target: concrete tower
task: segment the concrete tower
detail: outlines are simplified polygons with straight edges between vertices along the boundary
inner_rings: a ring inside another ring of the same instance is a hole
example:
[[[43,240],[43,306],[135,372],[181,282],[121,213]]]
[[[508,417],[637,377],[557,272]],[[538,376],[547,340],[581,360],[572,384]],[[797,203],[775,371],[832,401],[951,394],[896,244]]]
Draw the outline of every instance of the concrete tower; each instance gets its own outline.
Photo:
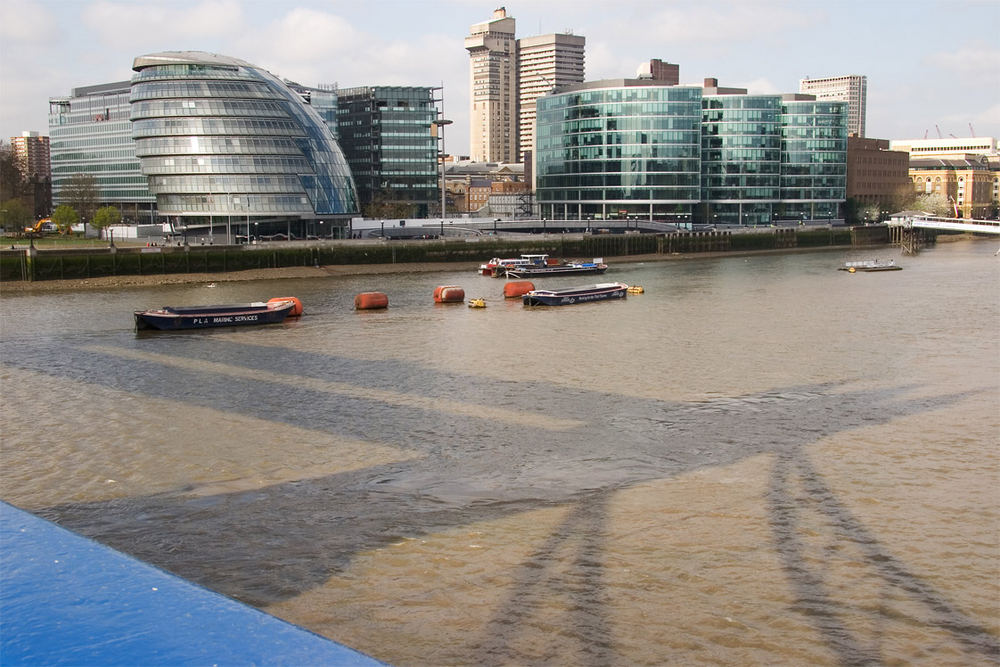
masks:
[[[535,103],[538,97],[549,93],[556,87],[584,82],[585,37],[568,34],[549,34],[519,39],[517,52],[518,60],[519,146],[518,161],[522,160],[527,152],[533,150],[535,134]]]
[[[472,160],[488,162],[518,162],[517,111],[517,59],[515,35],[515,19],[508,16],[504,7],[494,10],[491,20],[473,25],[464,42],[470,56],[470,151]]]

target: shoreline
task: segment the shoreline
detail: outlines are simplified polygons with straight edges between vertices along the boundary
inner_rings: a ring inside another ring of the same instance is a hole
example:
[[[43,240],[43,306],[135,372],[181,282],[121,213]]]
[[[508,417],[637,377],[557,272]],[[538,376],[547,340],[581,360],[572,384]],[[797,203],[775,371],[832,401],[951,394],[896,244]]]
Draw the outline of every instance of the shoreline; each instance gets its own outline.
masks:
[[[106,276],[82,279],[31,281],[0,281],[0,295],[56,291],[75,291],[91,289],[117,289],[166,285],[313,278],[345,276],[452,271],[467,269],[472,273],[475,267],[468,262],[417,262],[413,263],[333,265],[310,267],[306,266],[284,267],[213,273],[191,273]],[[610,264],[622,264],[768,255],[810,252],[826,252],[850,250],[848,246],[825,246],[813,248],[795,248],[741,251],[633,255],[609,257]]]

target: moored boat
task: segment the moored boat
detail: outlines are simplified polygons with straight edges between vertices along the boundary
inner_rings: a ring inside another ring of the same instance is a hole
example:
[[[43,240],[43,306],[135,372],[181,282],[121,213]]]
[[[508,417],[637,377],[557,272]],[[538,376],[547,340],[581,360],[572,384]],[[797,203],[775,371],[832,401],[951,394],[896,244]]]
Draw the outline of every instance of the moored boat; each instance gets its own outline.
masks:
[[[493,258],[479,267],[479,271],[483,276],[504,277],[508,268],[535,266],[544,266],[548,261],[548,255],[544,254],[529,254],[522,255],[518,258]]]
[[[525,293],[522,297],[523,304],[527,306],[547,305],[551,306],[568,305],[597,301],[626,298],[629,286],[620,282],[610,282],[553,290],[536,289]]]
[[[895,265],[894,260],[890,260],[886,261],[878,259],[867,260],[851,262],[847,262],[837,270],[845,271],[853,273],[858,271],[869,272],[902,270],[901,266]]]
[[[302,314],[302,304],[296,297],[273,298],[266,302],[256,302],[243,304],[191,306],[165,306],[161,308],[134,312],[136,330],[157,330],[164,331],[282,323],[288,316],[296,316]]]
[[[516,267],[507,268],[506,273],[507,277],[516,278],[529,278],[543,276],[594,274],[603,274],[609,267],[598,259],[593,262],[568,262],[560,264],[550,264],[534,266]]]

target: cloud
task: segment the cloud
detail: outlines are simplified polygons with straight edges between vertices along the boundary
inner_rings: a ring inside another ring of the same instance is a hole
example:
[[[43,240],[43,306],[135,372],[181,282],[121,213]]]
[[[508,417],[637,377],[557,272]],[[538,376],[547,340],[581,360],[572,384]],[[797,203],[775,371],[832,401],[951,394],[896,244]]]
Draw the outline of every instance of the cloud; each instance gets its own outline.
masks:
[[[218,39],[239,34],[244,28],[244,18],[241,4],[236,0],[207,0],[186,6],[169,3],[155,3],[115,2],[103,0],[86,5],[81,13],[81,20],[86,28],[94,34],[100,46],[121,48],[126,47],[147,52],[152,51],[147,47],[151,42],[189,44],[194,40]]]
[[[925,57],[924,61],[926,65],[942,71],[943,76],[957,77],[964,82],[970,83],[978,81],[983,85],[990,86],[996,91],[1000,81],[1000,50],[993,45],[980,44],[965,44],[959,49],[949,52],[936,52]]]
[[[0,37],[5,43],[1,48],[5,53],[10,47],[9,41],[16,42],[37,42],[39,26],[48,26],[54,23],[52,15],[44,8],[35,3],[22,0],[1,0],[0,5]]]
[[[823,20],[823,12],[815,9],[804,9],[802,4],[771,2],[763,3],[735,2],[678,4],[670,6],[642,5],[638,7],[656,6],[655,10],[648,12],[641,11],[629,21],[619,22],[615,42],[626,44],[635,38],[635,19],[641,19],[644,31],[672,45],[685,44],[709,45],[715,48],[723,47],[728,43],[744,44],[749,40],[769,40],[784,33],[806,30]]]

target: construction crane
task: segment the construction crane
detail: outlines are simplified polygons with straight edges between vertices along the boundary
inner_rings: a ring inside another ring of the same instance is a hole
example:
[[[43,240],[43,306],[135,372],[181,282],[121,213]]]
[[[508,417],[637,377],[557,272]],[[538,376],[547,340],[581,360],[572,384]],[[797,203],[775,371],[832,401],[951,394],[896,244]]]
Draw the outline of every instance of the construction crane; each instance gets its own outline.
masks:
[[[937,132],[939,139],[943,139],[939,126],[936,124],[935,123],[935,128]]]

